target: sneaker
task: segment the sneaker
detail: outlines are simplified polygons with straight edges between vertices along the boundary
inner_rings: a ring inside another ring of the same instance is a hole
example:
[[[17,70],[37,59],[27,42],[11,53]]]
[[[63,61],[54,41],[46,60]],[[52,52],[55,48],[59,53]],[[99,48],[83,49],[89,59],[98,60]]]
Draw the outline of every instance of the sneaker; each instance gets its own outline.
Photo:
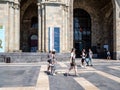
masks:
[[[93,66],[92,64],[91,66]]]
[[[71,74],[66,73],[66,76],[69,76]]]
[[[85,67],[83,66],[81,65],[81,67]]]
[[[65,76],[67,76],[67,73],[62,74]]]

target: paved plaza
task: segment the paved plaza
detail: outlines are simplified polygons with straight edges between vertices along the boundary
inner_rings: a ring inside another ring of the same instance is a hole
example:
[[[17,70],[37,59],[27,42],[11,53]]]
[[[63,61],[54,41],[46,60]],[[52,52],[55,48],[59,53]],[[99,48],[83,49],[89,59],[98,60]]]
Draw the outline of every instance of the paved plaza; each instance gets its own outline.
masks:
[[[55,76],[49,75],[45,72],[47,68],[47,62],[31,63],[0,63],[0,90],[120,90],[120,61],[118,60],[110,60],[110,61],[99,59],[94,59],[94,63],[93,67],[89,66],[88,66],[85,68],[80,67],[80,59],[77,59],[78,73],[79,74],[78,76],[74,76],[74,71],[71,71],[69,76],[64,76],[64,73],[68,70],[69,66],[69,62],[67,61],[57,62],[57,65],[56,70],[57,74]]]

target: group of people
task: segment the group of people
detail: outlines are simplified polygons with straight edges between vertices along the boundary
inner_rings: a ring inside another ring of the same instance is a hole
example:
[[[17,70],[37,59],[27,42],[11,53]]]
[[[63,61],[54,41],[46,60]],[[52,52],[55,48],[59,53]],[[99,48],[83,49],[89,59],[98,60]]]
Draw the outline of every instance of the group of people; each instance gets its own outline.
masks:
[[[88,67],[89,65],[93,66],[92,61],[93,53],[91,49],[90,48],[88,53],[87,54],[85,49],[84,49],[83,48],[82,53],[80,56],[81,56],[81,67],[85,67],[86,65],[87,64]],[[76,77],[77,75],[78,77],[77,70],[77,66],[75,60],[76,55],[75,52],[75,48],[73,48],[71,52],[70,63],[70,67],[66,75],[68,76],[70,71],[72,70],[70,69],[74,69]],[[86,62],[86,64],[84,63]]]
[[[85,67],[87,63],[87,66],[90,66],[88,65],[93,66],[92,60],[93,54],[92,50],[90,48],[87,54],[85,49],[83,49],[81,55],[80,53],[81,59],[81,67]],[[50,51],[48,55],[48,59],[49,57],[48,61],[48,65],[47,72],[50,72],[51,75],[55,75],[56,61],[55,54],[55,50],[51,51]],[[76,61],[75,57],[76,59],[75,48],[72,48],[70,58],[70,67],[67,72],[66,75],[68,76],[70,71],[73,69],[74,69],[76,77],[77,75],[78,77],[77,70],[77,65],[75,59]]]
[[[56,61],[55,54],[55,50],[54,49],[51,51],[49,51],[48,58],[47,63],[48,61],[48,65],[47,72],[50,72],[51,75],[55,75],[55,70],[56,66],[55,68]]]

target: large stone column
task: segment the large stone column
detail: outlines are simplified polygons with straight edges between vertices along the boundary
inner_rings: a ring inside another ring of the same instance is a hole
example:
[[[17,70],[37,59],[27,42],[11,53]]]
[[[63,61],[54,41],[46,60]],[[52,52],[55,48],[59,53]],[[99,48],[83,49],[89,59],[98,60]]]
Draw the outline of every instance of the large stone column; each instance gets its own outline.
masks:
[[[62,20],[63,18],[62,25],[62,31],[61,35],[62,33],[61,37],[62,35],[61,40],[62,38],[61,43],[61,48],[62,50],[60,51],[65,52],[65,48],[66,50],[65,45],[66,47],[65,43],[66,39],[65,41],[65,29],[66,31],[65,24],[66,26],[65,19],[66,21],[65,17],[66,19],[65,14],[65,6],[62,6],[62,14],[63,12],[62,16],[63,14]]]
[[[113,9],[114,13],[114,18],[113,16],[114,20],[114,28],[113,32],[114,46],[114,59],[119,59],[120,61],[120,3],[119,5],[120,1],[118,0],[113,0],[115,1],[114,10]]]
[[[43,52],[47,51],[45,50],[46,48],[45,40],[46,42],[45,38],[46,40],[45,32],[46,34],[45,29],[45,3],[40,0],[38,0],[38,14],[39,28],[39,40],[38,44],[39,42],[38,51]]]
[[[74,39],[73,32],[74,34],[73,29],[73,6],[74,0],[70,0],[70,7],[69,5],[70,11],[70,21],[68,22],[72,22],[70,24],[70,28],[69,31],[70,33],[69,42],[70,40],[69,45],[69,49],[71,50],[72,47],[73,49],[73,37]]]
[[[70,31],[68,31],[72,29],[70,28],[71,26],[71,21],[70,23],[71,16],[70,18],[71,13],[70,15],[71,9],[70,10],[71,5],[69,4],[71,4],[70,0],[68,0],[69,2],[68,1],[67,12],[67,51],[66,49],[67,52],[71,51],[71,46],[69,40],[69,39],[71,36],[70,35]]]
[[[43,3],[42,6],[42,23],[41,21],[42,25],[42,52],[46,51],[45,50],[45,7]]]
[[[42,4],[38,3],[38,51],[42,52],[40,51],[42,51],[42,36],[41,33],[42,35],[41,28],[41,13],[42,15],[41,9],[41,5]]]
[[[63,47],[62,48],[64,53],[69,52],[71,48],[71,46],[73,47],[73,42],[72,44],[70,43],[74,41],[73,40],[73,37],[71,40],[71,36],[74,36],[70,34],[74,34],[70,32],[74,29],[71,28],[71,24],[74,23],[70,21],[72,20],[70,16],[72,14],[70,12],[71,8],[70,10],[71,6],[69,2],[71,1],[67,0],[64,2],[66,4],[62,6],[63,8],[63,13],[62,11],[63,15],[63,29],[62,33],[63,37],[62,36],[63,41],[62,39],[63,46],[62,44]]]
[[[19,51],[20,47],[20,13],[19,2],[15,2],[15,23],[14,21],[15,25],[15,33],[14,31],[15,35],[14,46],[14,51]]]
[[[65,10],[65,33],[64,31],[65,35],[65,40],[64,38],[65,42],[64,45],[65,43],[65,52],[67,52],[68,46],[68,7],[66,5]]]
[[[9,11],[10,9],[9,13],[10,11],[9,16],[9,28],[10,26],[9,31],[9,52],[13,52],[14,44],[14,38],[15,40],[14,33],[14,3],[12,1],[9,5]]]
[[[6,18],[7,16],[6,20],[7,18],[6,27],[6,36],[5,39],[6,37],[5,41],[6,40],[5,44],[6,42],[5,48],[6,46],[5,51],[6,52],[10,51],[9,50],[9,3],[8,1],[6,7],[7,5],[6,14]]]

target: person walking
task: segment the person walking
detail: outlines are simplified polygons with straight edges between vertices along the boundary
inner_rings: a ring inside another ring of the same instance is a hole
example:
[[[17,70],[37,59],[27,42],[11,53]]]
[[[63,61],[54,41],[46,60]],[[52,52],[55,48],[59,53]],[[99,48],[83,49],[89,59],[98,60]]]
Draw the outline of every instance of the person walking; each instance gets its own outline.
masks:
[[[82,60],[81,58],[81,63],[82,65],[80,66],[85,68],[85,64],[86,56],[87,56],[84,48],[82,51],[82,56],[81,54]]]
[[[89,62],[90,66],[93,66],[92,57],[93,57],[93,53],[91,49],[89,49]]]
[[[75,48],[72,48],[71,52],[70,61],[70,67],[67,73],[67,77],[68,76],[70,71],[71,71],[73,68],[75,72],[75,76],[78,76],[77,71],[77,66],[75,60],[76,55],[75,52]]]
[[[52,62],[52,51],[49,51],[47,58],[48,57],[47,63],[48,62],[47,72],[50,73],[49,71],[50,71],[51,66],[50,66]]]
[[[110,60],[111,58],[110,52],[111,51],[107,50],[107,59]]]
[[[55,53],[55,49],[53,49],[52,54],[52,58],[50,66],[51,66],[51,75],[57,75],[55,74],[56,66],[56,62]]]

